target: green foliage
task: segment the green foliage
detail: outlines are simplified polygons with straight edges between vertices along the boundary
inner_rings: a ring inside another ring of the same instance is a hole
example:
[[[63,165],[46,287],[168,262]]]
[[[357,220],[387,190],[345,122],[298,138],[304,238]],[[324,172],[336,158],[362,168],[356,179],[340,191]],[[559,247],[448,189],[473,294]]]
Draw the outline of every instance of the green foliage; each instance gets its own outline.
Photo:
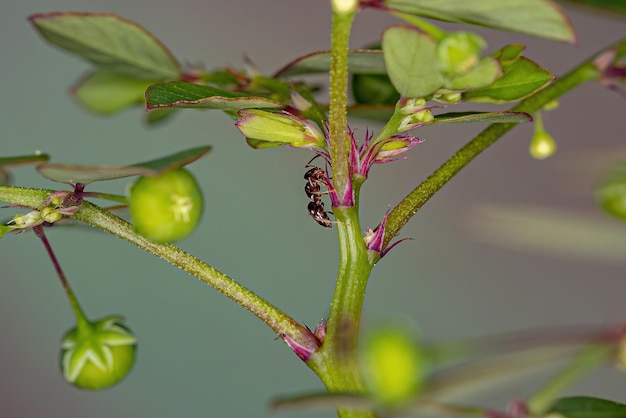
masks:
[[[169,51],[153,35],[137,24],[113,14],[97,13],[61,12],[31,15],[30,20],[42,36],[49,42],[95,64],[99,68],[114,73],[140,79],[168,79],[177,78],[180,73],[179,64]]]
[[[446,21],[471,24],[515,32],[523,33],[554,40],[572,42],[576,40],[575,34],[569,21],[562,11],[554,4],[541,0],[494,0],[472,1],[446,0],[386,0],[384,4],[393,10],[403,13]]]
[[[230,92],[206,85],[202,85],[183,82],[169,82],[171,83],[158,84],[151,86],[146,92],[147,109],[175,107],[186,108],[195,108],[214,109],[226,111],[231,111],[243,109],[254,108],[279,109],[283,107],[281,103],[262,97],[251,97],[244,94]]]
[[[619,170],[619,169],[609,175],[596,190],[596,199],[597,201],[605,212],[614,217],[623,221],[626,221],[626,170]]]
[[[407,97],[423,97],[431,94],[444,85],[445,80],[437,63],[437,42],[428,35],[408,26],[395,26],[385,30],[382,40],[382,45],[386,67],[391,81],[401,95]]]
[[[40,164],[37,168],[41,175],[51,180],[58,182],[72,184],[80,183],[87,184],[94,182],[110,180],[139,175],[148,176],[156,176],[166,171],[172,170],[186,165],[200,158],[205,155],[211,150],[211,146],[203,146],[177,152],[171,155],[148,161],[125,166],[105,166],[77,165],[53,163]]]
[[[568,397],[559,399],[550,407],[546,418],[622,418],[626,416],[626,405],[608,400],[598,398],[582,396]]]

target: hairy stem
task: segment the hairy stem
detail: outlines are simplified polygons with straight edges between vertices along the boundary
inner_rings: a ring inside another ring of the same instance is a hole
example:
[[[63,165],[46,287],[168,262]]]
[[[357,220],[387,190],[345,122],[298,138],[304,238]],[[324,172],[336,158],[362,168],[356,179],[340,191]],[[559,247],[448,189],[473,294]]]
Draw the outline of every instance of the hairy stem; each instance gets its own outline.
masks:
[[[347,132],[347,91],[348,69],[348,53],[350,33],[356,10],[344,10],[336,5],[343,2],[340,0],[334,0],[333,5],[333,15],[331,41],[331,60],[329,94],[330,98],[329,114],[332,168],[333,172],[333,185],[342,197],[349,181],[349,171],[348,160],[350,148],[350,142]]]
[[[144,250],[161,258],[195,277],[219,291],[252,313],[264,322],[278,335],[312,351],[316,349],[318,345],[317,340],[307,328],[299,324],[285,313],[262,298],[223,273],[186,252],[170,244],[159,244],[149,240],[137,233],[129,223],[105,210],[84,200],[80,210],[73,217],[97,228],[117,236]],[[0,186],[0,201],[38,208],[53,191],[49,190],[33,189],[5,186]]]

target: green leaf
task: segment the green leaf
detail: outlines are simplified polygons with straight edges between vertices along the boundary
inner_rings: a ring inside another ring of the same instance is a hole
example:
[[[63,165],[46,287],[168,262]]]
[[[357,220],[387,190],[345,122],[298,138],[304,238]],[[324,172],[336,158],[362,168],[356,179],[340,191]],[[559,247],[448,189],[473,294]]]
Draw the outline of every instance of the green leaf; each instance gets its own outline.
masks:
[[[405,97],[424,97],[439,89],[444,83],[444,79],[437,66],[436,43],[430,36],[420,32],[414,28],[406,26],[392,26],[383,33],[382,42],[383,54],[389,78],[398,92]]]
[[[499,63],[494,57],[483,57],[474,68],[465,74],[456,77],[445,85],[446,88],[452,90],[465,90],[478,88],[491,85],[500,77],[504,74]]]
[[[151,85],[160,81],[158,80],[147,80],[134,78],[104,70],[97,70],[90,73],[79,81],[78,84],[73,87],[72,92],[78,102],[89,110],[99,114],[110,115],[132,105],[141,104],[145,102],[145,91]]]
[[[136,23],[120,17],[114,14],[100,13],[56,12],[31,15],[29,19],[42,36],[49,42],[91,62],[100,68],[119,74],[142,79],[178,79],[180,72],[179,64],[166,47],[150,33]]]
[[[576,42],[576,35],[569,20],[558,6],[552,2],[544,0],[483,0],[479,1],[441,0],[385,0],[386,6],[393,10],[414,15],[446,21],[471,24],[499,29],[507,31],[517,32],[559,41]]]
[[[500,112],[451,112],[435,116],[435,120],[426,124],[450,124],[473,123],[515,123],[528,122],[532,121],[532,117],[526,113],[522,112],[502,111]]]
[[[67,164],[46,163],[40,164],[37,168],[41,175],[49,179],[57,182],[74,184],[79,183],[88,184],[97,181],[109,180],[138,175],[147,176],[157,176],[161,173],[177,168],[182,167],[200,158],[209,152],[211,148],[210,146],[203,146],[178,152],[168,156],[144,162],[126,166],[71,165]]]
[[[569,4],[570,3],[587,6],[591,11],[591,8],[596,9],[592,11],[605,12],[620,13],[626,15],[626,1],[622,0],[568,0]]]
[[[324,73],[330,72],[330,51],[317,51],[298,58],[288,64],[274,74],[274,77],[285,77]],[[352,74],[386,74],[385,64],[381,50],[361,49],[348,51],[348,72]]]
[[[531,95],[537,91],[547,86],[555,78],[554,74],[525,57],[521,57],[516,60],[505,70],[505,74],[492,84],[488,86],[463,93],[462,96],[463,100],[481,103],[503,103],[521,100]]]
[[[554,418],[560,417],[567,418],[622,418],[626,417],[626,405],[604,399],[584,396],[578,396],[576,397],[568,397],[557,400],[549,409],[550,417],[552,418],[554,413]]]
[[[164,122],[176,113],[176,108],[157,108],[159,109],[154,109],[147,113],[146,114],[145,121],[150,125],[156,125]]]
[[[159,108],[169,108],[173,107],[188,108],[198,108],[224,110],[237,110],[253,108],[279,109],[285,107],[282,103],[261,97],[248,96],[244,94],[230,92],[209,86],[184,82],[170,82],[151,86],[146,92],[146,98],[148,110]]]
[[[8,157],[0,157],[0,185],[7,184],[11,181],[11,175],[8,169],[6,168],[22,165],[48,161],[50,157],[46,154],[40,154],[22,156]]]

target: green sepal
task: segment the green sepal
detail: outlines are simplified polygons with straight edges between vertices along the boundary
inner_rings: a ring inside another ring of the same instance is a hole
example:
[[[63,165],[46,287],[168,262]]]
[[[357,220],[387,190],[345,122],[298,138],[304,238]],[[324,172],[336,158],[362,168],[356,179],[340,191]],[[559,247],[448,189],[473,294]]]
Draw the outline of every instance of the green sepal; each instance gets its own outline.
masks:
[[[92,112],[105,115],[110,115],[133,105],[141,104],[145,102],[145,91],[151,85],[161,80],[151,80],[139,79],[116,73],[106,70],[96,70],[83,77],[72,89],[72,94],[80,104]]]
[[[129,373],[135,362],[137,340],[127,327],[120,322],[124,319],[119,316],[110,316],[92,323],[87,321],[67,332],[62,340],[61,365],[64,377],[68,383],[83,389],[98,390],[107,388],[119,382]]]
[[[622,418],[626,417],[626,405],[605,399],[583,396],[576,396],[562,398],[558,400],[551,406],[547,412],[546,417],[551,418]]]
[[[437,43],[428,35],[410,26],[392,26],[383,33],[382,42],[383,54],[389,78],[396,89],[402,96],[415,98],[428,96],[443,86],[446,81],[438,68],[437,55]]]
[[[283,108],[284,104],[262,97],[250,96],[239,93],[235,93],[205,85],[177,81],[175,82],[163,83],[150,86],[146,92],[146,101],[148,110],[160,108],[193,108],[212,109],[230,111],[253,108],[278,109]]]
[[[385,0],[386,5],[390,10],[444,21],[469,24],[522,33],[554,40],[570,42],[576,42],[576,35],[568,18],[556,4],[542,0],[492,0],[470,1],[448,0]]]
[[[111,180],[138,175],[149,176],[157,176],[163,172],[182,167],[200,158],[205,155],[211,150],[211,146],[202,146],[180,151],[170,155],[156,159],[126,166],[72,165],[68,164],[48,163],[40,164],[37,168],[41,175],[51,180],[63,183],[74,184],[78,183],[87,184],[98,181]]]
[[[54,12],[33,15],[28,18],[42,36],[50,43],[91,62],[100,68],[111,72],[141,79],[177,79],[181,71],[177,61],[166,47],[144,28],[137,24],[114,14],[101,13]]]
[[[0,238],[1,238],[7,233],[13,230],[13,229],[3,224],[0,224]]]

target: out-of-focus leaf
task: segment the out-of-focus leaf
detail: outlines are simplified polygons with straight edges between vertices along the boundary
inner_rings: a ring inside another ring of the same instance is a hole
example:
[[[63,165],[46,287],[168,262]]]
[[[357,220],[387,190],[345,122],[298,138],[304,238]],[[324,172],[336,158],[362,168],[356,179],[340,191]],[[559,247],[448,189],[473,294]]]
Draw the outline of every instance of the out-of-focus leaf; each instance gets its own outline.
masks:
[[[464,223],[475,238],[495,245],[514,249],[570,259],[585,259],[590,261],[626,263],[626,235],[622,229],[616,227],[615,222],[609,219],[568,210],[560,210],[552,208],[538,207],[484,205],[471,210],[469,217]]]
[[[605,399],[583,396],[578,396],[574,397],[568,397],[557,400],[549,409],[548,413],[550,417],[575,418],[622,418],[626,417],[626,405]]]
[[[492,85],[497,79],[503,75],[503,72],[498,61],[492,57],[483,57],[474,68],[465,74],[456,77],[445,85],[445,87],[451,90],[461,90],[474,89]]]
[[[11,179],[11,175],[10,174],[7,170],[0,168],[0,185],[8,184],[9,183]]]
[[[81,57],[108,71],[141,79],[177,79],[180,72],[179,64],[166,47],[150,33],[139,25],[114,14],[100,13],[55,12],[31,15],[29,19],[42,36],[50,43]]]
[[[587,7],[591,10],[600,12],[619,13],[626,15],[626,1],[622,0],[561,0],[561,2],[565,3],[581,5]]]
[[[158,80],[148,80],[133,78],[106,70],[96,70],[80,80],[72,89],[75,98],[84,106],[88,109],[96,113],[107,115],[117,112],[129,106],[144,103],[145,99],[145,91],[151,85],[160,81]]]
[[[146,92],[147,109],[166,108],[176,107],[179,108],[198,108],[222,110],[238,110],[252,108],[279,109],[285,107],[282,103],[261,97],[248,96],[243,94],[230,92],[210,86],[177,81],[173,82],[152,85]]]
[[[468,0],[464,1],[456,0],[385,0],[386,6],[393,10],[406,13],[446,21],[471,24],[527,34],[554,40],[572,42],[576,42],[576,35],[569,20],[563,12],[556,4],[543,0]]]
[[[330,51],[317,51],[298,58],[288,64],[276,72],[274,77],[285,77],[323,73],[328,73],[330,69]],[[385,64],[381,50],[351,50],[348,54],[348,72],[352,74],[386,74]]]
[[[147,113],[145,118],[146,122],[150,125],[156,125],[166,121],[177,112],[175,108],[157,108],[159,109],[154,109]]]
[[[360,104],[369,104],[373,105],[380,104],[384,104],[394,105],[400,99],[400,95],[396,90],[387,75],[379,74],[354,74],[351,82],[352,91],[355,101]]]
[[[11,231],[12,229],[3,224],[0,224],[0,238],[2,238],[6,233]]]
[[[405,26],[392,26],[383,33],[382,42],[383,54],[389,78],[398,92],[405,97],[425,97],[443,86],[445,80],[437,66],[436,43],[429,35],[419,32],[416,28]]]
[[[520,57],[508,66],[505,70],[505,74],[490,85],[485,87],[462,93],[463,100],[480,103],[503,103],[521,100],[548,85],[555,78],[554,74],[525,57]]]
[[[33,155],[18,156],[12,157],[0,157],[0,185],[9,183],[11,179],[11,175],[8,168],[21,165],[32,164],[47,161],[49,160],[49,156],[45,154],[38,153]]]
[[[168,156],[149,161],[126,166],[75,165],[48,163],[40,164],[37,168],[41,175],[49,179],[57,182],[74,184],[79,183],[88,184],[97,181],[109,180],[127,177],[136,175],[151,176],[157,176],[163,172],[184,166],[200,158],[209,152],[211,148],[210,146],[204,146],[181,151]]]

